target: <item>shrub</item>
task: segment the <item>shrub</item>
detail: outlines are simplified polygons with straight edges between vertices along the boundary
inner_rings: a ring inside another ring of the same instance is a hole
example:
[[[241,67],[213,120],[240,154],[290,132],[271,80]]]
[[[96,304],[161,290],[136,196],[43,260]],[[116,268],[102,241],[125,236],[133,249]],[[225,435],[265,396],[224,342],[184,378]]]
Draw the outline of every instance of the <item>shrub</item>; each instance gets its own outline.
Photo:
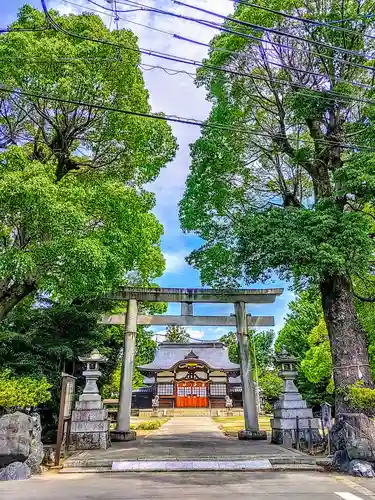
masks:
[[[49,390],[51,387],[46,378],[19,377],[15,377],[11,375],[10,371],[0,372],[0,407],[8,410],[15,408],[32,408],[51,399],[51,394]]]
[[[372,389],[363,387],[362,383],[359,382],[348,387],[348,398],[352,406],[358,409],[375,409],[375,389]]]

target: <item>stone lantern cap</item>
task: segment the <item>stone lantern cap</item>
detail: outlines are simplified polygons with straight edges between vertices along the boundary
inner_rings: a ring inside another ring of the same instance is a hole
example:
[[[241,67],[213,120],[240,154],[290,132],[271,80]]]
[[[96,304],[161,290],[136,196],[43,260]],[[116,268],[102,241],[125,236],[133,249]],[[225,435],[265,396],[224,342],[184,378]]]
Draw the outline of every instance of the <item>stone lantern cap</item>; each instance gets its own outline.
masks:
[[[100,354],[100,352],[96,349],[94,349],[89,356],[79,357],[78,358],[81,362],[92,363],[102,363],[107,361],[107,358],[106,358]]]
[[[285,346],[283,346],[281,352],[276,358],[276,362],[279,368],[279,376],[282,378],[294,378],[297,374],[297,358],[294,356],[289,354],[286,350]]]

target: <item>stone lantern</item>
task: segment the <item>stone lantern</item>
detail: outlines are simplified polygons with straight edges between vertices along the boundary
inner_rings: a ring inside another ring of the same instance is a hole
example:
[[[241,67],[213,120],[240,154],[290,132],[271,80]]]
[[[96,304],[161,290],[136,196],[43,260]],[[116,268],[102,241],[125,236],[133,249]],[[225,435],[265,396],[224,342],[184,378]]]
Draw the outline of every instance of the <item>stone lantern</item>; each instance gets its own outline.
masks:
[[[279,399],[275,404],[274,409],[274,417],[271,421],[272,433],[272,442],[278,444],[283,444],[290,447],[298,442],[311,442],[319,439],[319,418],[313,418],[312,409],[307,407],[307,403],[302,398],[294,382],[298,374],[297,367],[297,359],[293,356],[288,354],[284,346],[281,352],[276,359],[276,363],[279,369],[278,375],[282,378],[284,383],[282,392]]]
[[[82,372],[85,379],[85,387],[78,401],[76,402],[75,409],[72,413],[71,436],[71,445],[76,449],[84,450],[87,449],[106,449],[110,446],[109,429],[108,411],[103,405],[99,391],[97,386],[97,382],[101,375],[99,368],[99,364],[107,361],[96,349],[88,356],[78,358],[81,362],[86,363],[86,369]]]
[[[83,363],[86,363],[86,369],[81,373],[85,378],[86,383],[82,394],[79,399],[82,401],[88,401],[101,400],[101,399],[97,385],[97,382],[101,375],[101,373],[99,370],[99,364],[108,361],[105,357],[101,356],[98,350],[94,349],[89,356],[77,358]]]

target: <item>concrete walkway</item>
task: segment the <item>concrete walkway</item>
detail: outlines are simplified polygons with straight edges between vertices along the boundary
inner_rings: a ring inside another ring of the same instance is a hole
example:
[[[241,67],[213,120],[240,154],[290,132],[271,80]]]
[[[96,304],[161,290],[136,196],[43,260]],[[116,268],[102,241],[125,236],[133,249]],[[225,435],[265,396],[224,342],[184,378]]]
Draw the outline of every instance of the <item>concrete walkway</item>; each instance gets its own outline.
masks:
[[[209,417],[183,416],[185,417],[173,417],[159,429],[147,437],[146,436],[147,443],[152,445],[155,443],[162,444],[161,441],[165,443],[167,442],[176,444],[176,446],[186,443],[194,443],[195,448],[197,440],[201,444],[205,443],[210,444],[217,441],[222,442],[228,440],[220,430],[218,425]]]
[[[89,468],[100,471],[104,468],[112,467],[113,462],[126,461],[212,461],[265,460],[279,464],[311,464],[311,457],[284,448],[280,446],[270,444],[266,441],[240,441],[236,438],[226,437],[219,429],[218,425],[209,417],[189,417],[173,417],[159,429],[151,434],[128,443],[113,443],[112,447],[107,450],[94,450],[79,452],[71,456],[65,463],[64,471],[72,471],[83,468]]]

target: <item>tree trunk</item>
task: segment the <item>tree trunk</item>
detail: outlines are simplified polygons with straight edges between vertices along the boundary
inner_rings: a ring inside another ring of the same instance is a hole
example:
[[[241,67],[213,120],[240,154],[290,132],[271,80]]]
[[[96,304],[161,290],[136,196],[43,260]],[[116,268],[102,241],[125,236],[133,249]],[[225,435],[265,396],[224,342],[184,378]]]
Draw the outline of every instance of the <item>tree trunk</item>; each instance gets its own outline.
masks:
[[[349,279],[342,275],[334,275],[326,278],[321,284],[322,304],[330,341],[333,366],[333,375],[336,393],[335,398],[335,407],[336,413],[349,413],[354,410],[344,398],[343,390],[349,385],[362,381],[365,387],[372,387],[373,383],[371,375],[369,362],[367,337],[359,322],[354,303],[354,297]]]
[[[34,280],[29,280],[22,283],[16,283],[9,285],[9,283],[0,283],[0,322],[4,319],[15,306],[27,296],[36,291],[36,284]]]

